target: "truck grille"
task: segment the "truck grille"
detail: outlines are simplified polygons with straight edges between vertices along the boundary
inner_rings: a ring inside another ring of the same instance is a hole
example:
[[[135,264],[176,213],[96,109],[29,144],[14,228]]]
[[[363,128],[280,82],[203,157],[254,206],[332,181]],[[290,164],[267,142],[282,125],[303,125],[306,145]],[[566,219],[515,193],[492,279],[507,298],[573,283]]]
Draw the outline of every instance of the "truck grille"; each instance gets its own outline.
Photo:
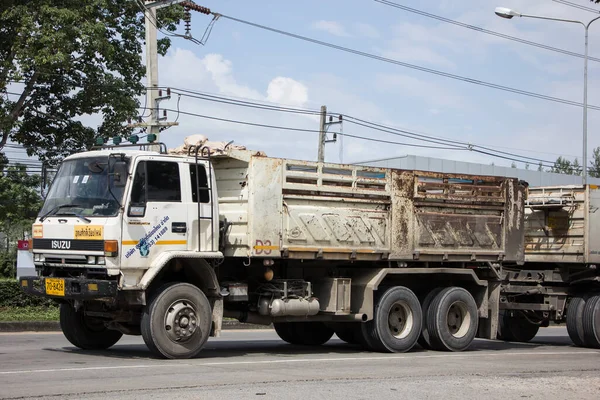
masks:
[[[104,251],[104,240],[86,240],[64,239],[33,239],[33,248],[36,250],[54,250],[99,251]]]

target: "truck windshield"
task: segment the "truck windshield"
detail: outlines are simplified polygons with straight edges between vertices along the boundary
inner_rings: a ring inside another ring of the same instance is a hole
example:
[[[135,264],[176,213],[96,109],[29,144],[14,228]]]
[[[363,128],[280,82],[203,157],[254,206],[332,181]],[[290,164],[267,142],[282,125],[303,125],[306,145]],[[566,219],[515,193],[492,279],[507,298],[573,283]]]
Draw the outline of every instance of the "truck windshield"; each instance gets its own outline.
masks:
[[[124,185],[115,185],[115,179],[109,173],[109,157],[90,157],[70,160],[63,162],[53,182],[42,209],[38,215],[43,216],[47,215],[71,215],[89,217],[116,216],[123,198]],[[111,174],[115,158],[110,158]]]

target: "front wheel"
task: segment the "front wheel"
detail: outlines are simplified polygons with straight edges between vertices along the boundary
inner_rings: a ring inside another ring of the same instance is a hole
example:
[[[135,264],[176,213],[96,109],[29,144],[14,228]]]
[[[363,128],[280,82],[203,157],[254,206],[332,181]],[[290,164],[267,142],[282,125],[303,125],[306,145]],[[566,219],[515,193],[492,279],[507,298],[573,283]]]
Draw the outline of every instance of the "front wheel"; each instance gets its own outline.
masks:
[[[145,343],[151,351],[160,357],[174,359],[183,359],[195,357],[201,351],[208,339],[212,323],[212,312],[210,304],[204,293],[198,287],[185,283],[174,283],[161,287],[150,303],[145,309],[141,321],[141,332]]]
[[[102,320],[86,316],[83,309],[77,310],[70,304],[64,303],[60,305],[60,326],[64,335],[70,343],[79,348],[86,350],[101,350],[109,348],[119,341],[123,334],[121,332],[107,329]]]

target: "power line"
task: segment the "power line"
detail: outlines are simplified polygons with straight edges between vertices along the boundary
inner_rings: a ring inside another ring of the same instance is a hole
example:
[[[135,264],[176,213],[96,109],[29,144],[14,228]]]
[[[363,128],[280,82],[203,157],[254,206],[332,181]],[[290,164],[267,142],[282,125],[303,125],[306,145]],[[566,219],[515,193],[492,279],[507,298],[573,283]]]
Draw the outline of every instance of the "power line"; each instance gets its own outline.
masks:
[[[373,1],[392,7],[444,22],[490,35],[518,42],[524,44],[567,55],[581,58],[585,58],[585,55],[567,50],[527,40],[513,36],[493,31],[440,16],[420,10],[409,7],[393,2],[386,0],[375,0]],[[600,58],[588,57],[588,60],[593,61],[600,62]]]
[[[281,126],[266,124],[223,118],[188,112],[180,110],[179,113],[185,115],[206,119],[242,125],[273,129],[284,130],[289,131],[311,133],[319,133],[319,130]],[[347,134],[343,134],[346,136],[375,141],[384,143],[400,145],[412,147],[449,150],[467,150],[466,148],[462,149],[459,149],[455,147],[442,147],[423,145],[408,143],[393,142],[370,138],[366,138],[359,136],[354,136]],[[163,110],[176,112],[178,110],[163,108]]]
[[[403,137],[447,146],[451,145],[458,149],[463,150],[466,148],[479,153],[479,149],[483,150],[492,151],[501,154],[521,158],[520,162],[533,162],[531,161],[553,164],[553,162],[548,160],[516,154],[494,149],[488,146],[479,145],[447,138],[436,137],[431,135],[427,135],[405,129],[401,129],[380,124],[354,117],[347,114],[340,114],[346,121],[353,124]],[[172,88],[173,92],[183,96],[217,102],[221,103],[267,110],[272,111],[281,111],[299,114],[317,114],[321,111],[314,110],[272,106],[267,107],[263,104],[249,101],[240,101],[221,96],[212,95],[208,96],[194,95],[189,93],[202,93],[186,89]],[[330,114],[339,114],[331,112]]]
[[[577,4],[569,1],[563,0],[553,0],[554,2],[562,4],[568,6],[576,8],[590,12],[596,13],[596,14],[600,13],[600,11],[592,8]]]
[[[378,140],[382,143],[395,143],[402,145],[415,147],[453,150],[467,150],[497,157],[525,163],[534,161],[553,165],[552,161],[501,151],[485,146],[445,138],[441,138],[383,125],[351,116],[347,114],[339,114],[345,117],[347,122],[375,130],[411,139],[432,143],[441,146],[432,146],[392,142],[383,140]],[[239,100],[229,98],[181,88],[172,88],[173,93],[183,96],[227,104],[266,110],[309,115],[317,115],[321,111],[302,108],[285,107],[266,104],[253,101]],[[319,132],[316,130],[311,130],[296,128],[275,126],[263,124],[245,123],[252,126],[307,132]],[[199,117],[227,122],[235,122],[233,121],[205,115],[183,112],[179,108],[176,110],[164,109],[178,114],[191,115]],[[362,138],[358,135],[344,134],[348,137]],[[367,140],[376,141],[379,139],[363,138]],[[154,90],[164,89],[164,87],[154,88]],[[499,154],[489,154],[490,151]],[[147,109],[145,106],[140,108]]]
[[[508,156],[496,154],[474,148],[462,148],[455,146],[439,146],[423,145],[408,143],[398,142],[343,133],[338,133],[338,135],[369,141],[381,143],[412,147],[433,149],[446,150],[469,151],[507,160],[523,163],[529,163],[519,155]],[[318,130],[273,125],[256,123],[231,119],[214,117],[180,110],[180,114],[201,118],[236,124],[250,126],[298,132],[303,132],[318,133]],[[554,166],[554,162],[546,160],[540,160],[539,164],[545,167],[550,167]],[[172,109],[163,109],[169,111],[177,111]],[[588,168],[590,171],[592,168]]]
[[[225,15],[219,14],[221,18],[225,18],[239,23],[308,42],[322,46],[357,55],[392,64],[452,79],[521,95],[583,108],[583,104],[578,102],[546,95],[502,85],[471,78],[417,65],[404,62],[397,60],[334,44],[315,39],[274,28],[233,17]],[[588,105],[588,109],[600,110],[600,107]]]

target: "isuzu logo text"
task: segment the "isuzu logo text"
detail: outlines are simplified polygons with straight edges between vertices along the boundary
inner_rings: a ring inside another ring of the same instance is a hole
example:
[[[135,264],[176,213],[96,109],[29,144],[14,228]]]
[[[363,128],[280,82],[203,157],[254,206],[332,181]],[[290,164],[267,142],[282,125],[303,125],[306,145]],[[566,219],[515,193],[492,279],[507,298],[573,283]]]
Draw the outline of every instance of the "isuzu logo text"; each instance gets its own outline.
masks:
[[[54,249],[70,249],[71,245],[71,242],[66,240],[53,240],[51,243],[51,248]]]

